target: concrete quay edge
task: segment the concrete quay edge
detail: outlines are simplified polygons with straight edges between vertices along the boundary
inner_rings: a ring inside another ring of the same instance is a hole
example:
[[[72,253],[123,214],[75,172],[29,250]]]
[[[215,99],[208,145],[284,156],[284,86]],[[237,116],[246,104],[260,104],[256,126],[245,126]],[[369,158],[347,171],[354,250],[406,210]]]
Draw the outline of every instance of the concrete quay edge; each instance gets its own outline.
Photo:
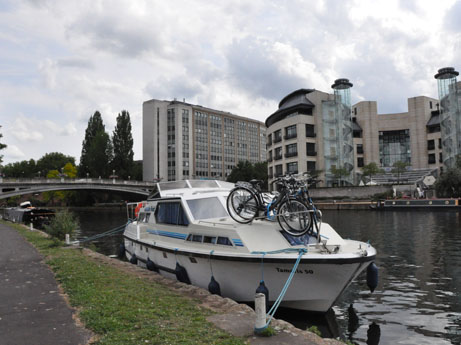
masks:
[[[246,304],[237,303],[236,301],[216,295],[212,295],[208,290],[198,287],[179,282],[125,261],[114,259],[85,248],[80,248],[84,254],[99,262],[115,266],[128,273],[133,274],[138,278],[157,282],[186,297],[192,298],[200,301],[199,307],[210,310],[215,313],[206,319],[217,327],[235,336],[245,338],[249,344],[256,345],[262,344],[293,345],[344,345],[344,343],[335,339],[326,338],[322,338],[311,332],[297,328],[291,324],[282,320],[272,319],[271,326],[276,331],[276,335],[269,337],[262,337],[254,335],[254,324],[256,316],[254,310]]]

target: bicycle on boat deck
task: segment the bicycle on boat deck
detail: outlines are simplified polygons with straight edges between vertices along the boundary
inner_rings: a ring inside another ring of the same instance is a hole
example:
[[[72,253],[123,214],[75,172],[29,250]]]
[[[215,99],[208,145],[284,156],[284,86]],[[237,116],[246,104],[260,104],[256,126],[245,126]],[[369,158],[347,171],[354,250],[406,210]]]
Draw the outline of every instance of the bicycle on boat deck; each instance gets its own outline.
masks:
[[[238,182],[235,188],[231,190],[227,199],[227,209],[230,216],[236,221],[243,224],[251,223],[254,219],[264,219],[272,221],[277,220],[283,230],[293,236],[301,236],[308,232],[311,227],[312,221],[312,214],[305,202],[301,199],[296,197],[293,187],[296,181],[292,176],[288,176],[278,178],[272,182],[277,184],[280,189],[279,193],[274,195],[270,195],[261,191],[261,180],[251,180],[249,183],[245,182]]]

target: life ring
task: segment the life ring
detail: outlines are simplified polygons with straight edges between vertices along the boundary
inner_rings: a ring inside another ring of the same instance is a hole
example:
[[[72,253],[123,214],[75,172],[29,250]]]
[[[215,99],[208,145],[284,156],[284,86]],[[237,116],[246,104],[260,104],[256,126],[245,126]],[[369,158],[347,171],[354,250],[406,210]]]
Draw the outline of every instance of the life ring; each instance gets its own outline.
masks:
[[[139,212],[142,207],[142,202],[138,203],[138,204],[135,209],[135,218],[139,218],[138,217]]]

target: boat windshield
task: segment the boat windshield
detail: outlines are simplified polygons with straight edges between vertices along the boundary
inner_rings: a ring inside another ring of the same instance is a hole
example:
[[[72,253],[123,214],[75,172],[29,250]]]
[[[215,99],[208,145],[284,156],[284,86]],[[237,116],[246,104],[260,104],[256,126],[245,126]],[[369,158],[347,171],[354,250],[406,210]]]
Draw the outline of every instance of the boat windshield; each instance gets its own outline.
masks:
[[[192,199],[187,201],[188,206],[194,218],[194,219],[198,220],[214,218],[228,217],[227,211],[217,197],[209,197],[211,198]]]

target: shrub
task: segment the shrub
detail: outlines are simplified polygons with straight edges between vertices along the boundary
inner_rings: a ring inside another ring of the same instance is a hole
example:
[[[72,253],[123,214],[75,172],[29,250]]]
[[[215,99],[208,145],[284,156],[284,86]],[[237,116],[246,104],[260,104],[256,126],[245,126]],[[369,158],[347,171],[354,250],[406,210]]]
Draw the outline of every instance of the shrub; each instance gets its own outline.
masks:
[[[45,231],[52,236],[60,240],[64,240],[66,234],[72,235],[78,226],[79,225],[77,220],[73,213],[72,213],[67,210],[63,210],[56,213],[54,218],[51,221],[49,225],[45,225]]]
[[[319,336],[321,336],[321,332],[318,328],[317,326],[313,325],[306,330],[310,332],[311,332]]]

